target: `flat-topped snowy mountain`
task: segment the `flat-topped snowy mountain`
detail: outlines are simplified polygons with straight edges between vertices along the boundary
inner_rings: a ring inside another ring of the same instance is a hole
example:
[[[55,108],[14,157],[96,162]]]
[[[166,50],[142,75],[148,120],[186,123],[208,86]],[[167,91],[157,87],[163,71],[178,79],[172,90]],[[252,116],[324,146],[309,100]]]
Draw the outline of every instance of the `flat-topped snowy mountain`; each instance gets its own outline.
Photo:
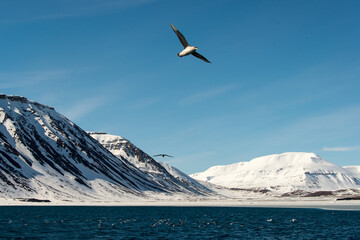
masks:
[[[359,178],[360,178],[360,166],[344,166],[343,168],[351,172],[351,173]]]
[[[176,194],[186,196],[201,195],[197,191],[171,176],[167,178],[160,174],[158,179],[156,174],[161,172],[162,166],[156,163],[146,172],[133,165],[133,156],[120,155],[116,157],[91,136],[65,117],[57,112],[52,108],[29,100],[23,97],[0,94],[0,198],[37,198],[53,200],[85,201],[90,200],[119,200],[127,198],[131,199],[156,194],[163,194],[167,195]],[[145,165],[152,160],[143,158]]]
[[[130,141],[119,136],[98,132],[88,132],[90,136],[91,136],[98,141],[108,150],[114,155],[119,158],[125,158],[129,161],[140,170],[146,174],[152,177],[154,182],[161,181],[166,178],[166,182],[172,182],[173,185],[180,185],[184,188],[189,188],[196,192],[207,194],[211,193],[211,191],[205,187],[198,183],[198,182],[179,170],[165,163],[157,161],[130,142]]]
[[[277,154],[256,158],[248,162],[241,162],[229,165],[219,166],[214,166],[203,172],[189,175],[195,179],[230,188],[239,188],[243,189],[254,188],[264,188],[272,191],[285,192],[289,192],[297,190],[312,191],[335,191],[341,189],[360,189],[360,178],[354,172],[331,163],[325,160],[319,156],[313,153],[290,152],[290,153]]]

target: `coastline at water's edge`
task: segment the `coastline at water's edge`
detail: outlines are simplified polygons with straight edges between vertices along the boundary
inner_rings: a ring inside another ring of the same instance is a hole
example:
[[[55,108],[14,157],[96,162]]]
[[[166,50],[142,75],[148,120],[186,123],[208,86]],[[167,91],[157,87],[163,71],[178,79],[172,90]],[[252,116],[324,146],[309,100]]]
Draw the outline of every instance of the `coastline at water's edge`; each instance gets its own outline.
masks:
[[[272,200],[262,200],[256,199],[252,200],[248,199],[244,200],[218,200],[184,201],[156,200],[132,201],[102,201],[80,202],[73,202],[57,201],[40,203],[38,202],[23,202],[16,200],[4,199],[0,199],[0,206],[125,206],[148,206],[159,207],[163,206],[174,207],[240,207],[273,208],[315,208],[327,210],[343,210],[360,211],[360,200],[344,201],[337,201],[333,199],[327,199],[305,200],[300,199]]]

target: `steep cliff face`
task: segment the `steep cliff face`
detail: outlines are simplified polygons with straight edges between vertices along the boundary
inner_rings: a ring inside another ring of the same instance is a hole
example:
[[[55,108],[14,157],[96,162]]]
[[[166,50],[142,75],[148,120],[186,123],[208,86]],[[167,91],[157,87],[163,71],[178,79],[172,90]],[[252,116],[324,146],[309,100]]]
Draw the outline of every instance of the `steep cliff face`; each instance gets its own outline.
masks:
[[[52,199],[84,200],[89,199],[121,199],[125,197],[131,198],[149,193],[160,193],[171,194],[176,193],[185,194],[200,194],[178,182],[157,179],[152,175],[140,170],[131,163],[131,157],[121,156],[116,157],[106,149],[97,141],[75,124],[62,115],[58,113],[52,108],[29,100],[23,97],[0,94],[0,196],[9,198],[22,197],[34,197]],[[153,171],[157,171],[155,164]]]

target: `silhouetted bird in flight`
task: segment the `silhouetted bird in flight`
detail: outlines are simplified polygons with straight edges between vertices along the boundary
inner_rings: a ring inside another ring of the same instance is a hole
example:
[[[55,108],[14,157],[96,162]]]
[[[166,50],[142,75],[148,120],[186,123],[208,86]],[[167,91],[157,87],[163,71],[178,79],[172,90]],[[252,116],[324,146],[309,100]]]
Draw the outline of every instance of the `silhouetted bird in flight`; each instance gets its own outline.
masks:
[[[196,57],[208,63],[212,63],[211,62],[197,52],[195,52],[199,49],[195,46],[190,46],[183,35],[171,24],[170,24],[174,32],[175,32],[184,48],[184,50],[177,54],[180,57],[186,56],[190,54],[191,54]]]
[[[173,156],[166,154],[158,154],[156,155],[152,156],[154,157],[173,157]]]

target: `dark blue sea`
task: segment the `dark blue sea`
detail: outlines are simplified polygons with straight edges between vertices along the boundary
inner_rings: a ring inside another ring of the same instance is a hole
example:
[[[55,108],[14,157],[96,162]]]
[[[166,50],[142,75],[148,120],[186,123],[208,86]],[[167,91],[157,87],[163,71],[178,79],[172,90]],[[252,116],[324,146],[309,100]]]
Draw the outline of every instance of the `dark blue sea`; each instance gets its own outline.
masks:
[[[0,239],[360,239],[360,211],[338,211],[314,209],[274,208],[247,208],[225,207],[92,207],[67,206],[63,207],[8,206],[10,207],[0,207]]]

